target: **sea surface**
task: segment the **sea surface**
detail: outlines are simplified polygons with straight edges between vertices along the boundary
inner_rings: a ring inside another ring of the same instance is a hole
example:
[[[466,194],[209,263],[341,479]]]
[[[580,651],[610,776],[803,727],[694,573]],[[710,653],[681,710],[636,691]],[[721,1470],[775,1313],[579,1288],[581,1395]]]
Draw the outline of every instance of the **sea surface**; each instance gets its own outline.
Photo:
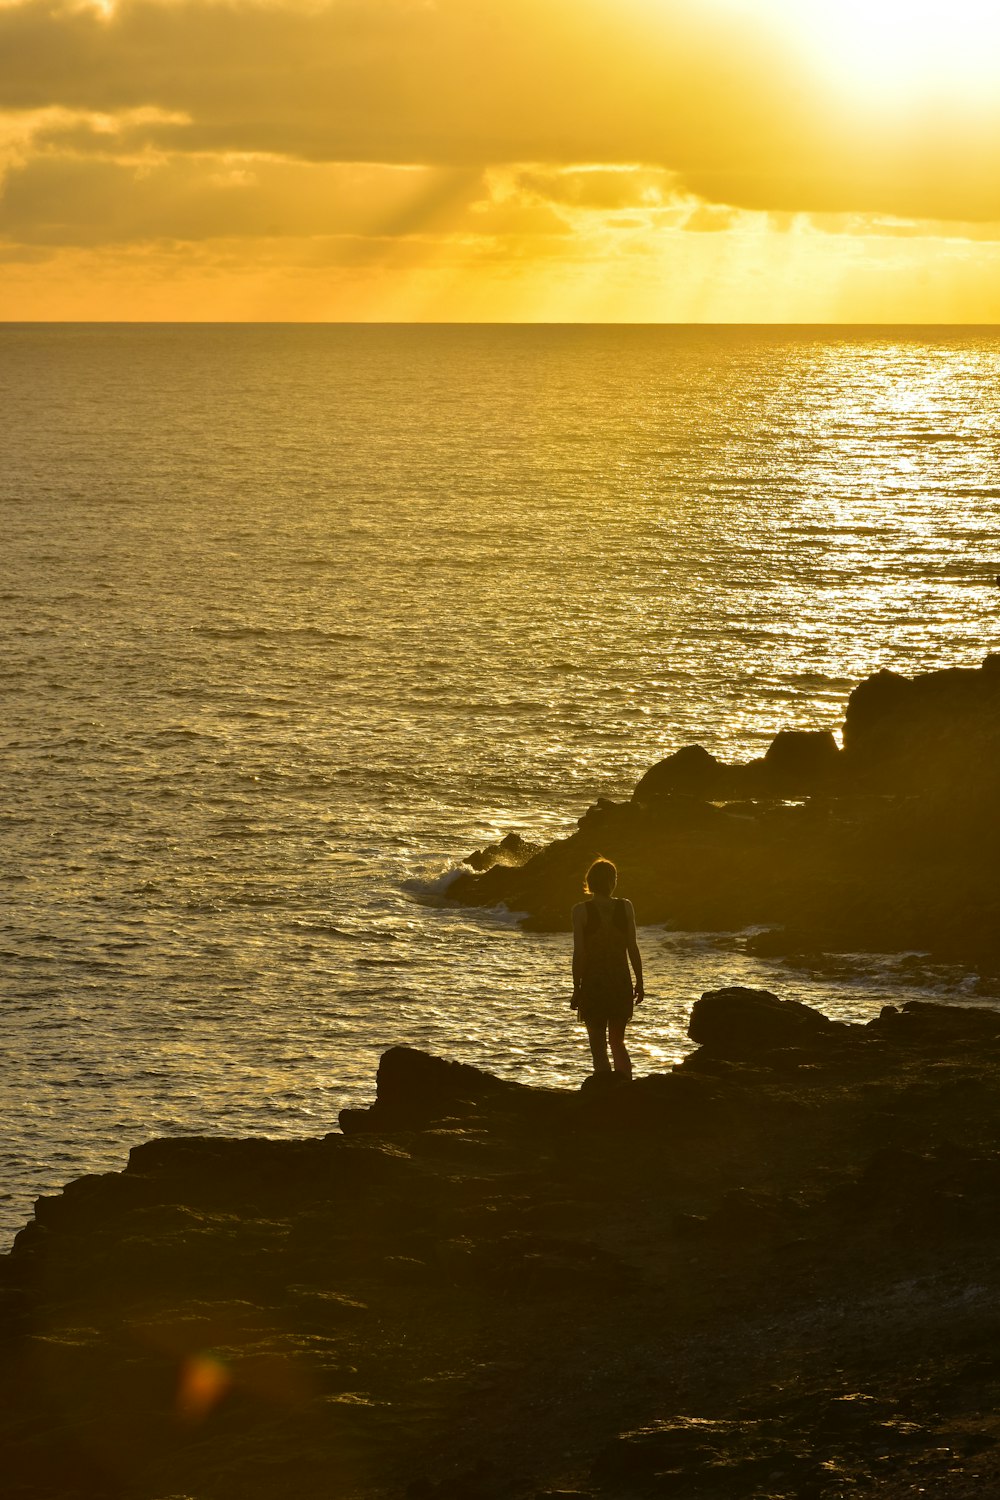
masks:
[[[405,1042],[530,1082],[575,1086],[586,1073],[586,1045],[568,1010],[569,939],[521,933],[512,914],[447,907],[448,876],[466,853],[514,829],[537,840],[567,833],[596,796],[625,797],[647,767],[686,742],[740,759],[760,752],[780,727],[836,728],[853,683],[874,670],[974,665],[1000,644],[1000,338],[995,330],[615,327],[8,325],[0,328],[0,720],[3,858],[0,862],[0,1234],[8,1243],[39,1195],[82,1173],[120,1169],[131,1146],[160,1133],[313,1135],[335,1130],[338,1108],[371,1101],[379,1052]],[[695,935],[643,929],[649,997],[630,1034],[639,1072],[665,1068],[686,1051],[686,1013],[700,992],[730,981],[765,986],[851,1019],[912,997],[997,1000],[975,976],[913,956],[841,957],[810,969],[749,959],[738,935]]]

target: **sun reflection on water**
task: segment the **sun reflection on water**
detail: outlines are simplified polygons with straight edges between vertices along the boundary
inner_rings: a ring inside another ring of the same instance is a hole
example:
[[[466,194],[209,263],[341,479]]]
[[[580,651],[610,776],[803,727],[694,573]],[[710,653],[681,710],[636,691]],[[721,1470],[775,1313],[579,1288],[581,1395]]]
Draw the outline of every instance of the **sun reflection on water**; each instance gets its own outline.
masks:
[[[621,799],[655,760],[688,742],[733,759],[758,754],[777,729],[836,727],[853,683],[873,670],[976,664],[997,641],[999,342],[991,335],[833,333],[821,330],[506,329],[190,331],[33,331],[0,381],[10,418],[6,470],[21,487],[7,517],[5,586],[18,602],[1,620],[7,735],[3,941],[6,960],[9,1225],[18,1227],[41,1187],[122,1163],[129,1145],[161,1132],[323,1133],[342,1104],[370,1101],[379,1051],[401,1041],[539,1082],[578,1083],[586,1050],[568,1012],[566,937],[520,934],[506,915],[448,912],[415,903],[462,855],[515,829],[539,840],[564,835],[598,795]],[[650,999],[634,1030],[641,1072],[683,1053],[691,1001],[722,982],[763,985],[850,1017],[900,995],[969,993],[962,974],[859,962],[823,974],[752,961],[732,942],[647,933]]]

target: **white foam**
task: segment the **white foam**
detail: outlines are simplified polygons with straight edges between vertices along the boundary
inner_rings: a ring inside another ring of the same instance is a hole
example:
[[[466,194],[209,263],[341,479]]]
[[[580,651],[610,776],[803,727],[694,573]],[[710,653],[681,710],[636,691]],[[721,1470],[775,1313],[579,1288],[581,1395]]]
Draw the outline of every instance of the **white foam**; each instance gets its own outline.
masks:
[[[447,867],[434,877],[415,877],[403,882],[403,889],[420,897],[444,897],[450,888],[461,875],[471,874],[469,867],[461,865]]]

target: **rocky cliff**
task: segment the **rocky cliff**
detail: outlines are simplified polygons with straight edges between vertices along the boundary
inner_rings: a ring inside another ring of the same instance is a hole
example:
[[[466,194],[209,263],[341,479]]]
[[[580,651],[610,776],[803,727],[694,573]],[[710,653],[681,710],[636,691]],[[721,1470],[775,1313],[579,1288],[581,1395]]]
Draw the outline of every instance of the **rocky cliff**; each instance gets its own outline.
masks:
[[[534,1090],[402,1048],[384,1055],[372,1109],[344,1113],[344,1133],[303,1141],[161,1139],[135,1149],[124,1172],[83,1179],[45,1200],[0,1267],[3,1495],[22,1500],[276,1500],[307,1495],[347,1500],[625,1500],[667,1495],[702,1500],[956,1497],[1000,1493],[1000,1255],[1000,1012],[915,1004],[852,1027],[762,992],[725,990],[702,997],[690,1018],[697,1049],[673,1070],[632,1083],[590,1078],[579,1092]]]
[[[600,853],[619,864],[621,893],[631,896],[641,923],[665,922],[689,930],[771,926],[770,951],[831,948],[928,950],[995,970],[1000,966],[1000,656],[989,656],[981,668],[933,672],[909,679],[884,671],[859,684],[848,702],[840,749],[832,732],[781,732],[761,759],[742,765],[724,765],[698,745],[679,750],[646,773],[627,802],[598,801],[581,820],[577,832],[527,856],[459,877],[449,890],[453,900],[467,904],[504,905],[526,914],[526,927],[564,930],[588,863]]]

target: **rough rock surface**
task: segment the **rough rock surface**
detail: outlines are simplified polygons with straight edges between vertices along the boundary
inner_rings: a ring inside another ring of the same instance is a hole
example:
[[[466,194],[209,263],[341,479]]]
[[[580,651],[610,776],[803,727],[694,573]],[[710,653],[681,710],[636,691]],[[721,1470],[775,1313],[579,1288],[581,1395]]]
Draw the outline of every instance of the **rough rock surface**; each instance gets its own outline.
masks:
[[[475,871],[484,871],[496,865],[519,867],[541,849],[541,845],[527,840],[520,834],[511,832],[498,842],[490,844],[468,855],[463,862]]]
[[[505,905],[526,915],[525,925],[540,930],[566,929],[584,869],[601,854],[619,864],[621,892],[633,898],[639,922],[665,922],[682,929],[722,930],[754,925],[775,927],[770,951],[919,949],[1000,972],[1000,656],[989,656],[981,668],[931,672],[910,680],[884,671],[859,684],[848,702],[841,751],[830,733],[781,731],[763,757],[745,765],[725,766],[701,746],[686,747],[660,762],[640,780],[630,801],[617,803],[602,798],[582,817],[577,832],[542,849],[516,869],[499,866],[457,878],[448,891],[453,900],[467,904]]]
[[[0,1265],[0,1422],[4,1496],[14,1500],[341,1500],[637,1500],[668,1495],[699,1500],[834,1500],[923,1495],[949,1500],[1000,1493],[1000,1012],[927,1005],[888,1008],[868,1026],[841,1026],[764,992],[725,990],[701,998],[692,1020],[702,1044],[673,1070],[628,1084],[590,1084],[578,1093],[529,1089],[403,1048],[385,1054],[372,1110],[344,1113],[345,1134],[298,1142],[200,1138],[156,1140],[133,1151],[125,1172],[81,1179],[47,1199]]]

